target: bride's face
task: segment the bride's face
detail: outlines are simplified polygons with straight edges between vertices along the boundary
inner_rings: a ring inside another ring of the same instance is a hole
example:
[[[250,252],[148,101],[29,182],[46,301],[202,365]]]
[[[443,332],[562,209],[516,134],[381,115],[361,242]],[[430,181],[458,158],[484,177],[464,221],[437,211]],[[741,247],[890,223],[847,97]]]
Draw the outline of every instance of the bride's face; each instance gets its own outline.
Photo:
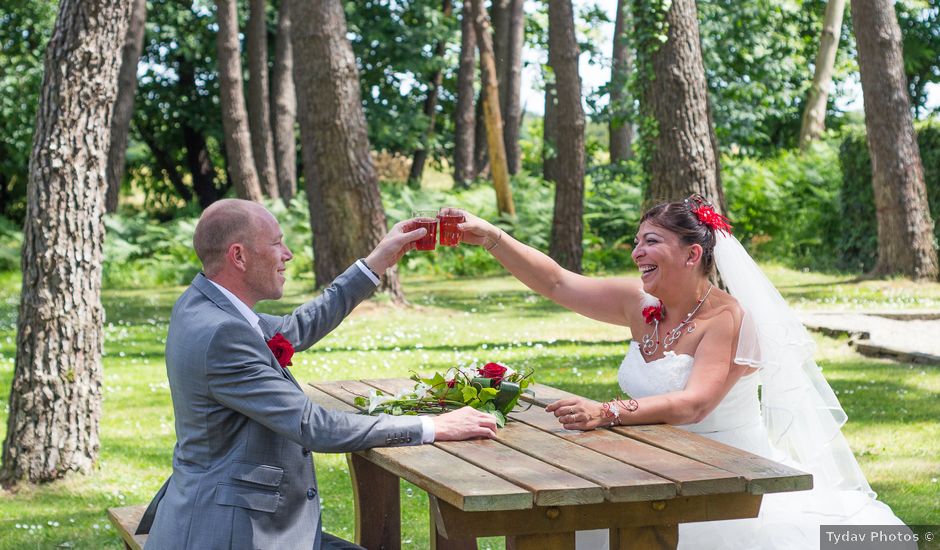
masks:
[[[670,231],[645,221],[640,227],[636,237],[632,257],[640,271],[644,289],[648,293],[660,297],[677,275],[686,276],[689,270],[688,259],[688,246],[683,244],[677,235]]]

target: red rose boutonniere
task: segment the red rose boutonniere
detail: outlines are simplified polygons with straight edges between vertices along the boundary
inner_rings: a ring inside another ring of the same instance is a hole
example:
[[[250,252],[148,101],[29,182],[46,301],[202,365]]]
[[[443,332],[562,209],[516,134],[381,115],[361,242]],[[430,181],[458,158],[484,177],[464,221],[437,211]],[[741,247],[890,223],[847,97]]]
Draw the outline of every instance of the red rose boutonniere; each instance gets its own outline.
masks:
[[[268,346],[282,368],[292,365],[291,359],[294,353],[294,349],[291,343],[280,333],[276,333],[273,338],[267,341]]]
[[[662,321],[663,315],[663,305],[661,300],[658,305],[652,306],[654,305],[648,306],[642,309],[642,315],[644,316],[646,324],[651,324],[655,321]]]

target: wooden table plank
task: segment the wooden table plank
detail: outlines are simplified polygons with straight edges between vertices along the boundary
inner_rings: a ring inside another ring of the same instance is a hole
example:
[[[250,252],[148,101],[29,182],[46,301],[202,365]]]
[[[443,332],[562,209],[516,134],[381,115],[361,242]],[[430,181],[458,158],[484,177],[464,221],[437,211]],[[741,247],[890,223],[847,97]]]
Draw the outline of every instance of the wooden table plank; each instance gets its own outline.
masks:
[[[612,430],[629,437],[658,447],[667,448],[672,452],[739,474],[747,481],[747,490],[752,494],[762,494],[813,489],[813,475],[740,449],[704,437],[690,438],[690,432],[670,426],[660,425],[654,431],[651,426],[641,426],[617,427]]]
[[[738,474],[746,480],[748,493],[761,494],[812,489],[812,475],[757,455],[710,439],[686,430],[666,425],[642,425],[612,428],[617,432],[648,444],[666,449],[677,454]],[[545,385],[534,384],[535,398],[526,396],[531,402],[544,406],[559,399],[577,396],[569,392]]]
[[[147,507],[146,505],[138,505],[107,509],[107,513],[112,523],[118,526],[117,530],[124,542],[127,549],[142,549],[146,543],[148,536],[147,534],[139,535],[134,534]]]
[[[534,502],[538,505],[566,505],[603,502],[605,498],[605,490],[598,484],[505,445],[497,441],[483,439],[483,440],[435,442],[435,446],[445,450],[516,485],[522,486],[535,494]],[[376,380],[362,380],[363,383],[387,393],[393,393],[404,387],[408,387],[408,381],[400,379],[378,379]],[[348,389],[355,391],[364,391],[361,387],[350,388],[347,384]]]
[[[443,450],[430,445],[389,448],[379,447],[357,453],[362,457],[400,477],[433,494],[457,508],[468,511],[487,510],[513,510],[531,508],[534,498],[530,491],[512,484]],[[328,409],[353,412],[357,410],[351,404],[351,394],[339,389],[338,394],[347,396],[347,403],[318,388],[309,385],[303,388],[308,397],[315,403]],[[337,391],[336,384],[332,383],[333,391]]]
[[[535,406],[525,411],[513,412],[510,417],[579,445],[583,446],[676,483],[678,495],[696,495],[716,493],[744,492],[746,486],[743,478],[738,475],[627,437],[602,429],[584,432],[565,430],[553,415],[540,407]]]

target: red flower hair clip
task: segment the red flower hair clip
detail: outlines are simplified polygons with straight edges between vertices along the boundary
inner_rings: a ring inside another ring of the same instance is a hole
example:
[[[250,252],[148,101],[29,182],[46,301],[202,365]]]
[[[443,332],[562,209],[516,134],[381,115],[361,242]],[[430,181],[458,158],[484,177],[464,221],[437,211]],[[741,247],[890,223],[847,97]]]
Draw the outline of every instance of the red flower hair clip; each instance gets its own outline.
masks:
[[[713,231],[724,231],[730,235],[732,227],[728,218],[715,211],[712,205],[701,196],[697,194],[694,194],[685,201],[689,206],[691,212],[696,215],[699,222],[710,228]]]

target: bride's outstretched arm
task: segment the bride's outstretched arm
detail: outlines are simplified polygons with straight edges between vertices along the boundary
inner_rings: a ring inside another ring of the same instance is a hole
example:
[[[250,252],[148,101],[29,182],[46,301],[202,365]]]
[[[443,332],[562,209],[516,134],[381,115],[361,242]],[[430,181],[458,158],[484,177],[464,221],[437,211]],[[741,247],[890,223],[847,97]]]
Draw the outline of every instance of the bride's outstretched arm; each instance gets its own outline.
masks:
[[[628,312],[638,310],[641,298],[641,285],[639,279],[619,278],[593,278],[574,273],[563,268],[547,255],[515,239],[499,228],[461,209],[467,220],[459,226],[462,231],[462,241],[483,247],[514,276],[531,289],[566,308],[593,319],[620,325],[628,325]]]

